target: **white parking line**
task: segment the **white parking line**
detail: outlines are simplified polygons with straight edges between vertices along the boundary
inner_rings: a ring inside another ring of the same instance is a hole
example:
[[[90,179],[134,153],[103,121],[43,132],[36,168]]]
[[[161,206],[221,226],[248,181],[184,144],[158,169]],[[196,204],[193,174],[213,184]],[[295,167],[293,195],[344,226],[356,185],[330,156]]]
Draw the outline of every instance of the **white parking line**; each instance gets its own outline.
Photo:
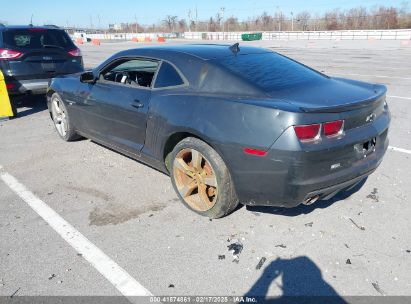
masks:
[[[391,95],[387,95],[388,98],[393,98],[400,99],[411,100],[411,97],[407,97],[397,96]]]
[[[6,172],[2,171],[2,166],[0,166],[0,176],[4,183],[25,202],[41,217],[68,243],[97,270],[122,294],[127,297],[138,296],[148,296],[152,295],[149,291],[133,278],[126,271],[92,243],[84,236],[50,207],[31,192],[13,176]]]
[[[393,151],[402,152],[402,153],[411,154],[411,150],[408,150],[404,149],[391,146],[388,147],[388,148]]]

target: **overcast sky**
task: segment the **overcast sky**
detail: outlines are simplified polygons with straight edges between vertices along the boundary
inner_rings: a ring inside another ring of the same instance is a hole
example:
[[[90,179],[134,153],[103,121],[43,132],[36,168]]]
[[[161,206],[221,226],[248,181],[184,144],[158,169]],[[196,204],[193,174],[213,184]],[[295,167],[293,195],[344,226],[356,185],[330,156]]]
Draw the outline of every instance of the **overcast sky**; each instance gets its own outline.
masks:
[[[260,14],[265,11],[271,15],[280,9],[286,16],[290,17],[291,12],[297,13],[304,10],[314,13],[320,13],[335,8],[345,9],[360,6],[371,7],[375,5],[395,6],[400,7],[404,0],[356,0],[281,0],[277,1],[269,0],[227,0],[223,1],[213,0],[153,0],[149,1],[129,0],[72,0],[68,1],[46,0],[20,0],[16,2],[3,0],[1,5],[0,20],[9,24],[28,24],[33,14],[33,24],[39,25],[44,24],[54,24],[62,26],[80,26],[107,27],[109,23],[132,22],[136,20],[141,24],[146,25],[157,23],[164,19],[164,15],[175,15],[182,19],[188,19],[188,12],[190,8],[194,14],[196,6],[199,20],[204,20],[219,13],[221,7],[225,7],[225,17],[236,16],[241,20]]]

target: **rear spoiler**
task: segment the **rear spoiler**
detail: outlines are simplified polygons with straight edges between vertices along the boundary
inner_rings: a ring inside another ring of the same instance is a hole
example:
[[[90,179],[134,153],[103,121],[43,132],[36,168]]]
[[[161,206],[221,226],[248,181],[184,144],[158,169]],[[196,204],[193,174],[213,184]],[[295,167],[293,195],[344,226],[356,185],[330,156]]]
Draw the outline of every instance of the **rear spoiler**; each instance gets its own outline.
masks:
[[[337,113],[347,111],[364,108],[369,106],[375,104],[385,101],[386,97],[386,92],[387,90],[384,86],[384,90],[380,90],[377,94],[369,98],[364,100],[351,103],[346,103],[348,104],[338,106],[330,107],[318,107],[314,108],[304,107],[300,107],[300,108],[303,112],[310,113]]]

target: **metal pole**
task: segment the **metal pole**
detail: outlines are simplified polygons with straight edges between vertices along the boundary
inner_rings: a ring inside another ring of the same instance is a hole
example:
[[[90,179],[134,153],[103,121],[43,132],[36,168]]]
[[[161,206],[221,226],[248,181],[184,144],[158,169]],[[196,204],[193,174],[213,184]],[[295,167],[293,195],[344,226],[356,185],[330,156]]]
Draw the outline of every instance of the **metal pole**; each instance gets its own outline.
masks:
[[[190,33],[191,31],[191,9],[189,9],[188,14],[188,29]]]
[[[291,12],[291,17],[292,25],[292,29],[290,30],[294,31],[294,23],[293,12]]]
[[[195,12],[195,19],[196,17],[195,26],[195,30],[197,33],[198,29],[198,25],[197,27],[198,21],[198,12],[197,7],[196,5]]]
[[[281,29],[281,20],[279,11],[279,7],[277,6],[276,5],[277,12],[278,30],[280,33]]]
[[[222,28],[223,36],[222,40],[224,40],[224,15],[225,7],[221,7],[221,18]]]

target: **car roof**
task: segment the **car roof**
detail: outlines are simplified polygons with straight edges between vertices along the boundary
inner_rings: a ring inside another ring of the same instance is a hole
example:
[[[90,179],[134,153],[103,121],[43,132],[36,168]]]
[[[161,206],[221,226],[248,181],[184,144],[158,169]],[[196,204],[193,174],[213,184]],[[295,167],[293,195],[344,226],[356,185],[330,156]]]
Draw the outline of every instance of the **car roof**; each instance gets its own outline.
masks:
[[[181,45],[153,46],[129,50],[130,53],[137,54],[142,51],[148,51],[153,55],[157,52],[161,53],[166,52],[178,54],[180,53],[193,56],[203,60],[209,60],[227,57],[236,55],[230,48],[231,45],[225,44],[183,44]],[[271,52],[271,51],[261,48],[239,45],[240,51],[236,54],[238,55],[255,54]]]
[[[63,30],[57,26],[53,25],[33,26],[35,25],[0,25],[0,31],[3,30],[7,30],[30,29],[50,29]]]

